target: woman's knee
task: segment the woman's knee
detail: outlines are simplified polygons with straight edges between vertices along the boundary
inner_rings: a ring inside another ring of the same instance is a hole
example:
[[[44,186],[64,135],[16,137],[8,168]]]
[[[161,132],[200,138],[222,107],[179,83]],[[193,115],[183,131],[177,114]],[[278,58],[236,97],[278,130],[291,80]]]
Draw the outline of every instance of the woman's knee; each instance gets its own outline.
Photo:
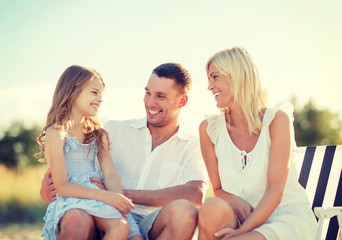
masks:
[[[202,226],[207,226],[211,225],[211,226],[219,224],[220,225],[235,225],[236,221],[237,221],[234,213],[233,210],[230,205],[223,200],[219,198],[207,198],[204,203],[199,209],[199,224]]]

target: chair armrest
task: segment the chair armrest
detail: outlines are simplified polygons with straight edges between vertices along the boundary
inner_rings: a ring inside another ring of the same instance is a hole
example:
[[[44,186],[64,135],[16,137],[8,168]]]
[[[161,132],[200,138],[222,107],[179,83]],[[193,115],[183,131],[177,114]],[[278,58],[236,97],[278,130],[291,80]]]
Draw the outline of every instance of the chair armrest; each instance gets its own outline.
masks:
[[[326,219],[327,218],[329,219],[337,215],[338,215],[342,214],[342,207],[315,207],[314,210],[315,214],[318,218],[322,218]]]
[[[340,230],[339,231],[338,238],[336,239],[342,239],[341,233],[342,221],[342,207],[315,207],[314,210],[315,215],[319,218],[319,224],[317,232],[317,240],[321,239],[321,236],[323,224],[323,220],[325,219],[329,219],[335,216],[337,216],[339,227]]]

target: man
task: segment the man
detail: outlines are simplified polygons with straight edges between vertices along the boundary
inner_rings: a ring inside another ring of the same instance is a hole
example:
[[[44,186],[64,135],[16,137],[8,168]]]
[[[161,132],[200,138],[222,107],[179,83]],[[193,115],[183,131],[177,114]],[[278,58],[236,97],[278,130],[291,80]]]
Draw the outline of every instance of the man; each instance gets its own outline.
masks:
[[[207,175],[205,166],[201,156],[198,139],[183,132],[179,124],[180,111],[187,102],[191,83],[191,78],[188,72],[182,65],[174,63],[166,63],[155,68],[145,88],[144,100],[146,111],[146,117],[139,120],[117,121],[109,121],[104,125],[110,136],[112,158],[122,181],[123,193],[132,200],[136,207],[130,212],[138,223],[141,233],[145,239],[192,239],[197,223],[197,207],[202,204],[207,187]],[[82,233],[85,239],[94,237],[96,232],[92,218],[87,213],[77,210],[69,210],[62,219],[60,225],[60,235],[69,236]],[[42,183],[41,195],[43,200],[48,202],[54,199],[53,185],[47,173]],[[93,182],[101,187],[101,183]],[[81,233],[77,233],[75,229],[79,229]]]

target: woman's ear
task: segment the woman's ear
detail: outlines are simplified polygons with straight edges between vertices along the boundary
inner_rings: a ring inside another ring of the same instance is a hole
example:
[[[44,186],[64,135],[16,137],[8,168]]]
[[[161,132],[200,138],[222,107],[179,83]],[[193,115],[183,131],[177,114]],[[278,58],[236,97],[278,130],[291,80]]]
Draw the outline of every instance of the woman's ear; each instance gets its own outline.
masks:
[[[188,96],[184,94],[182,97],[178,107],[181,108],[186,105],[186,104],[188,100]]]

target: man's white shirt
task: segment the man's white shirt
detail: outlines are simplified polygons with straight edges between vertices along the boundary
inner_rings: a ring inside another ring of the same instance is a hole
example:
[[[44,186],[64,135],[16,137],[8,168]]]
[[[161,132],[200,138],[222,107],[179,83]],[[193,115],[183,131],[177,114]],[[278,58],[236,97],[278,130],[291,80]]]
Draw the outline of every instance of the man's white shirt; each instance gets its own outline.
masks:
[[[179,128],[178,132],[171,137],[152,151],[152,139],[149,130],[146,125],[146,117],[138,120],[112,121],[108,121],[104,127],[108,132],[110,140],[111,154],[116,169],[121,179],[123,189],[144,190],[156,190],[187,183],[187,182],[197,180],[208,183],[208,177],[205,165],[201,155],[199,139],[184,132]],[[146,215],[158,208],[134,204],[136,205],[132,211],[137,214],[142,215]]]

